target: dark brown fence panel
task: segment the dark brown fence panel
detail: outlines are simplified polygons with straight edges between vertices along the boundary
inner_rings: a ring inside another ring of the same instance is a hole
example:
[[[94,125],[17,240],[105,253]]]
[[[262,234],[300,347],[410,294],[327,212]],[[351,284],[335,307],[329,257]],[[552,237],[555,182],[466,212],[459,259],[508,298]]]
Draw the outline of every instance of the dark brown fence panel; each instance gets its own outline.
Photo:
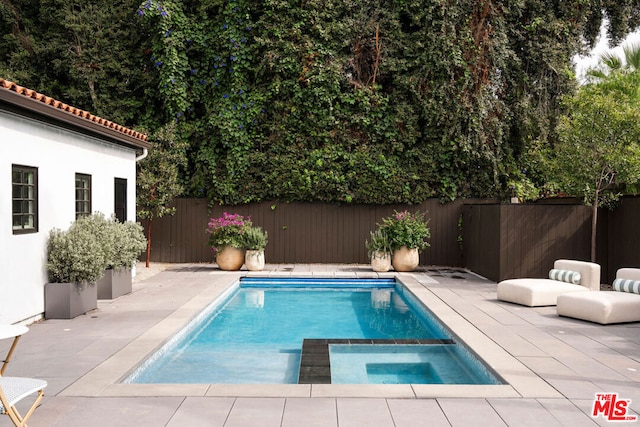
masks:
[[[251,216],[255,225],[262,226],[269,234],[269,243],[266,250],[267,261],[273,263],[368,263],[364,242],[382,219],[404,209],[426,213],[430,220],[431,235],[430,246],[421,255],[421,265],[463,266],[492,280],[501,280],[513,277],[545,277],[556,258],[590,259],[591,208],[574,203],[506,205],[474,201],[458,201],[442,204],[435,198],[419,205],[347,206],[316,203],[287,203],[271,202],[229,207],[216,206],[210,209],[205,199],[176,199],[176,215],[154,220],[153,227],[151,260],[157,262],[211,262],[213,257],[207,242],[208,236],[205,231],[210,217],[220,215],[225,211]],[[611,283],[619,267],[640,267],[640,197],[626,197],[614,211],[599,211],[597,258],[603,270],[603,283]]]
[[[552,267],[555,260],[561,258],[568,258],[588,261],[590,257],[590,225],[591,213],[589,208],[584,206],[560,205],[543,206],[537,205],[502,205],[501,210],[501,219],[509,218],[508,225],[503,227],[503,233],[512,233],[501,250],[501,278],[524,277],[544,277]],[[510,256],[512,252],[518,253],[520,257]]]
[[[209,218],[209,210],[206,201],[201,199],[176,199],[174,203],[176,210],[176,215],[155,219],[152,225],[151,248],[151,260],[155,262],[168,262],[172,263],[189,262],[204,262],[213,260],[210,248],[206,245],[208,237],[205,233]],[[148,221],[141,221],[145,229],[145,234],[148,227]]]
[[[591,212],[588,207],[580,205],[558,205],[514,204],[512,205],[465,205],[463,211],[464,247],[465,265],[472,270],[492,280],[497,281],[517,277],[545,277],[556,259],[563,258],[590,260],[590,238]]]
[[[152,231],[152,262],[211,262],[212,256],[207,244],[208,236],[205,232],[210,217],[220,216],[224,211],[251,216],[254,225],[260,226],[269,233],[269,243],[265,252],[267,262],[276,263],[368,263],[365,241],[383,218],[392,215],[395,210],[422,211],[430,220],[431,235],[430,246],[421,254],[421,264],[462,266],[462,259],[458,239],[460,233],[458,225],[462,205],[460,201],[442,204],[437,200],[431,200],[419,205],[390,205],[380,206],[358,205],[339,205],[316,203],[289,203],[269,202],[235,206],[216,206],[209,208],[206,201],[201,199],[179,199],[175,201],[176,215],[154,220]]]
[[[500,246],[501,242],[500,221],[500,205],[475,205],[464,205],[462,216],[462,248],[464,263],[463,265],[473,271],[487,278],[498,277],[500,269]]]
[[[463,202],[459,200],[442,204],[436,199],[430,199],[421,205],[421,211],[426,212],[430,218],[430,230],[431,234],[430,245],[424,252],[421,257],[421,263],[428,265],[455,266],[463,266],[462,247],[462,229],[460,228]]]
[[[616,271],[620,268],[640,268],[640,198],[636,197],[626,197],[621,200],[620,206],[607,214],[608,219],[607,224],[608,246],[608,278],[607,283],[612,283],[615,278]]]

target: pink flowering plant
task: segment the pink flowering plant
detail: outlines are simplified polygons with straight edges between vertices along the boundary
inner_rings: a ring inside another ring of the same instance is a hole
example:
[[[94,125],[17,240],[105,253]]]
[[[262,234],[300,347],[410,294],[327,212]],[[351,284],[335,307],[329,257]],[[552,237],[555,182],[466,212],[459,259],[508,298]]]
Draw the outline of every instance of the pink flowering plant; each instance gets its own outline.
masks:
[[[379,227],[388,237],[392,250],[398,249],[404,246],[411,249],[416,248],[420,250],[424,249],[430,245],[426,240],[430,237],[429,220],[425,218],[421,212],[411,213],[405,210],[401,212],[394,211],[394,215],[383,219],[383,224]]]
[[[243,235],[253,225],[249,216],[244,216],[237,214],[231,214],[224,212],[221,217],[215,218],[211,218],[208,224],[207,232],[210,234],[209,239],[209,244],[214,252],[225,246],[232,246],[242,250],[243,246]]]

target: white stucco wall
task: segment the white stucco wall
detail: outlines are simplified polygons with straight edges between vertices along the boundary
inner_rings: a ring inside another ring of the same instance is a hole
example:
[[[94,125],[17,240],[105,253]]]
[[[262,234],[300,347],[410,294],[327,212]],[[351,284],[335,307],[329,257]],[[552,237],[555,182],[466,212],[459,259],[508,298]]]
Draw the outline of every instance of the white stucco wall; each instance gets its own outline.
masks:
[[[127,179],[127,220],[135,220],[135,151],[31,119],[0,111],[0,323],[13,323],[37,317],[44,312],[44,285],[47,281],[46,262],[46,245],[49,232],[52,228],[66,229],[75,218],[75,173],[91,174],[92,184],[92,210],[101,212],[109,217],[114,211],[114,177]],[[36,167],[38,172],[38,233],[12,234],[12,199],[11,172],[13,164]]]

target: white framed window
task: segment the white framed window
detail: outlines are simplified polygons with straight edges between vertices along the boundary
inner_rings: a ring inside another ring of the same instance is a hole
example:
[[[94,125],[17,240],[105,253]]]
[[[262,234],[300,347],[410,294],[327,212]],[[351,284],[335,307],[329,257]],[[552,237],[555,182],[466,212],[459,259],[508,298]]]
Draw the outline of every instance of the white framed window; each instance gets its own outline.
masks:
[[[119,178],[115,178],[114,183],[114,212],[116,217],[118,221],[123,222],[127,221],[127,179]]]
[[[77,219],[83,216],[90,216],[92,211],[91,202],[92,196],[91,179],[91,175],[76,173],[75,178],[75,215]]]
[[[38,179],[37,168],[28,166],[18,165],[12,165],[12,224],[13,234],[34,233],[38,231]]]

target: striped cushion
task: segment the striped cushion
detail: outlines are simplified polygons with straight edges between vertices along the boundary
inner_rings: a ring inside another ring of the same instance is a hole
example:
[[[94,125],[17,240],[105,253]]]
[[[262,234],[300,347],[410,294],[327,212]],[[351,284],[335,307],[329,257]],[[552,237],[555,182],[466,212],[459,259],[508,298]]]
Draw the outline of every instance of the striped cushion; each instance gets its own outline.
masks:
[[[613,283],[613,289],[616,291],[626,292],[640,294],[640,281],[636,280],[624,279],[615,279]]]
[[[551,269],[549,273],[549,279],[570,283],[575,284],[580,284],[581,280],[581,276],[579,272],[571,271],[569,270]]]

